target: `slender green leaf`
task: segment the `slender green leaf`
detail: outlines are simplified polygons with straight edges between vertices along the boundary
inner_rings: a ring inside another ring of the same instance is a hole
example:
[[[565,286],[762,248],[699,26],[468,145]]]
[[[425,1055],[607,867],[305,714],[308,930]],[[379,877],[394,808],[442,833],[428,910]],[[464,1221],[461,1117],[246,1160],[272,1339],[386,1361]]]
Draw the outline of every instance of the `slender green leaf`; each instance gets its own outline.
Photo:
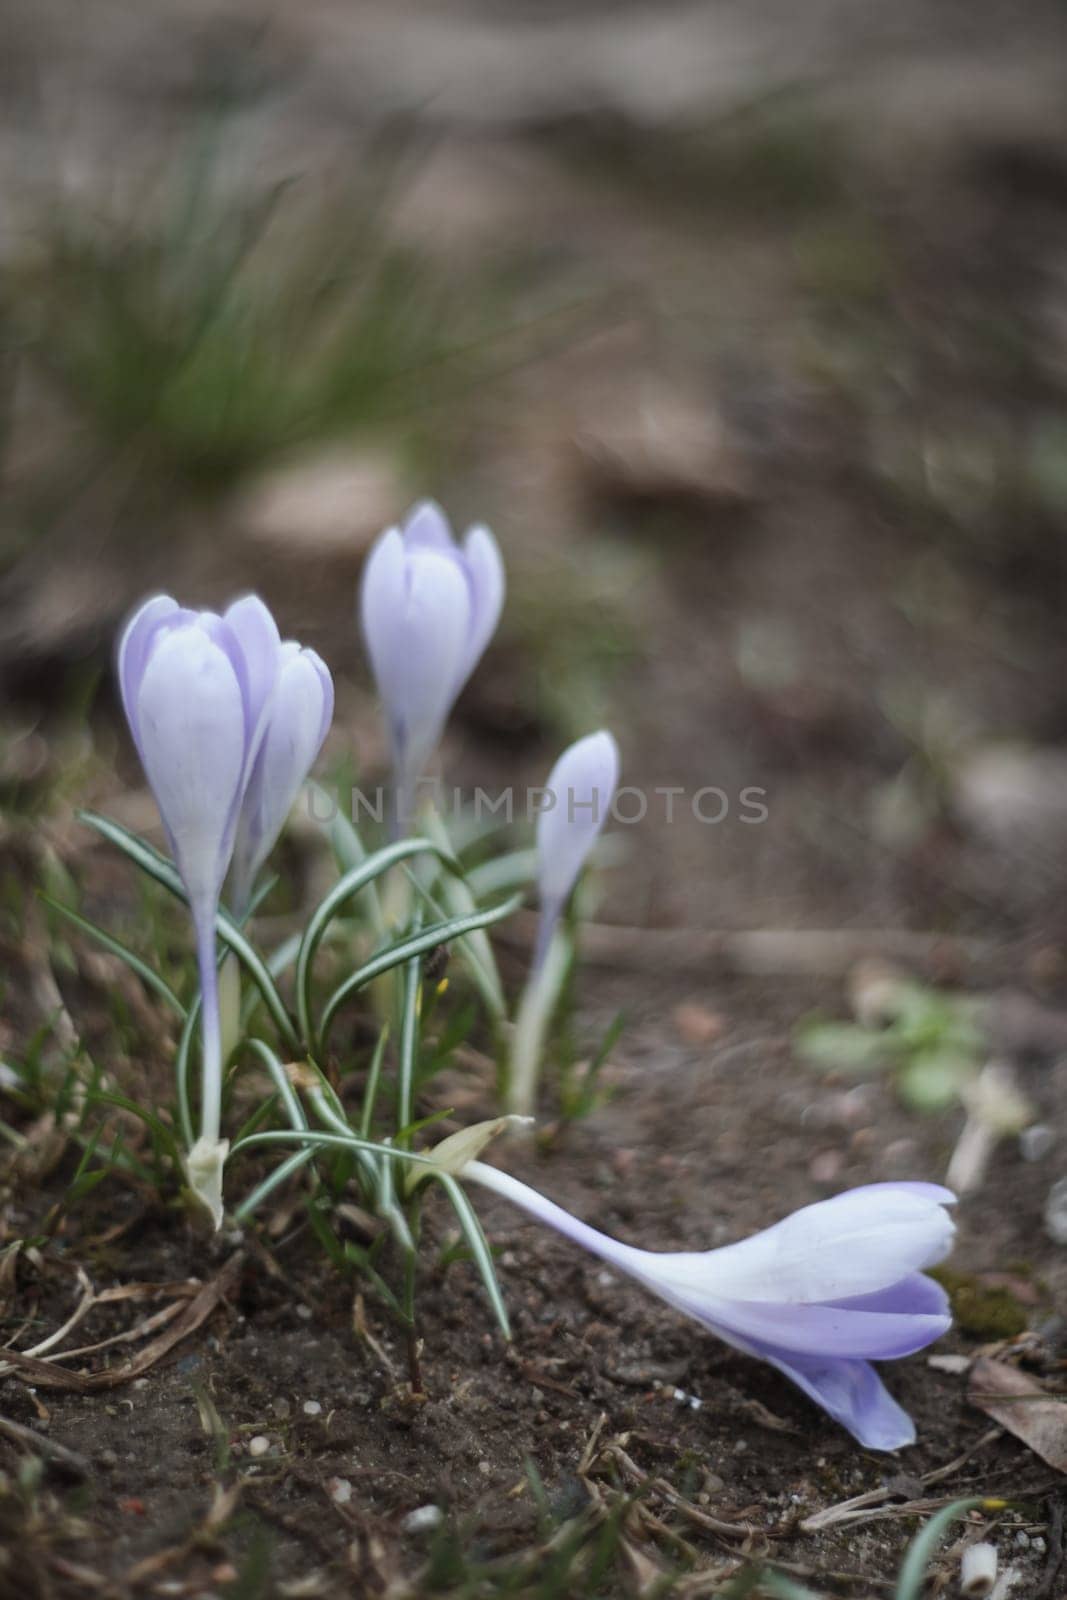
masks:
[[[50,908],[97,942],[105,949],[117,957],[135,973],[137,977],[184,1021],[186,1014],[186,1007],[162,977],[141,958],[120,941],[69,907],[43,894],[42,899]]]
[[[361,1111],[360,1136],[367,1139],[370,1134],[374,1108],[377,1096],[385,1050],[389,1035],[389,1027],[385,1024],[380,1033],[372,1058],[364,1091]]]
[[[297,959],[295,984],[300,1026],[312,1054],[317,1055],[311,1008],[311,969],[317,949],[329,924],[347,902],[396,863],[423,852],[433,853],[444,859],[443,854],[432,842],[421,839],[406,839],[380,850],[343,876],[318,905],[309,922],[303,937]]]
[[[491,944],[484,930],[476,930],[458,941],[458,950],[492,1017],[499,1023],[506,1016],[506,1000]],[[455,874],[448,874],[443,885],[443,893],[449,912],[454,915],[466,915],[478,910],[478,899],[466,878]],[[444,822],[432,807],[424,820],[428,834],[441,848],[455,853]],[[423,891],[429,900],[429,891]]]
[[[190,1006],[180,1035],[175,1063],[177,1106],[183,1141],[187,1149],[191,1149],[195,1141],[195,1137],[189,1079],[193,1041],[199,1020],[201,1003],[199,992]]]
[[[409,935],[379,953],[342,983],[329,999],[323,1011],[321,1025],[321,1039],[325,1044],[339,1008],[356,992],[381,974],[409,959],[475,929],[490,926],[514,913],[522,902],[518,896],[501,905],[469,916],[450,919],[446,922],[435,924],[416,935]]]
[[[944,1507],[929,1520],[911,1542],[906,1552],[898,1574],[895,1600],[919,1600],[928,1566],[944,1535],[953,1521],[985,1503],[980,1496],[957,1500]]]
[[[294,1129],[306,1129],[308,1125],[305,1113],[284,1066],[272,1049],[264,1041],[254,1038],[248,1041],[249,1047],[259,1058],[269,1073],[285,1109],[291,1125]]]
[[[525,888],[536,880],[538,863],[537,849],[529,848],[508,853],[467,869],[466,876],[467,885],[476,901],[493,894]]]
[[[246,938],[237,923],[221,908],[216,915],[216,932],[243,963],[260,992],[280,1033],[294,1052],[299,1051],[300,1042],[268,967]],[[114,844],[131,860],[175,896],[187,904],[187,896],[179,875],[173,865],[138,836],[109,819],[88,811],[79,811],[79,819]]]
[[[397,1089],[397,1119],[401,1130],[407,1129],[413,1117],[415,1071],[418,1053],[419,1035],[419,1014],[421,979],[421,958],[417,955],[405,966],[400,1006],[399,1055]],[[411,1141],[403,1131],[398,1136],[398,1144],[405,1146]]]
[[[474,1208],[464,1190],[453,1176],[438,1169],[434,1175],[445,1190],[454,1208],[459,1225],[480,1275],[495,1316],[504,1338],[510,1342],[511,1337],[510,1322],[497,1278],[491,1250]]]
[[[241,1203],[234,1212],[235,1221],[245,1223],[259,1207],[268,1199],[270,1195],[294,1173],[314,1158],[316,1150],[310,1146],[293,1153],[277,1166]]]

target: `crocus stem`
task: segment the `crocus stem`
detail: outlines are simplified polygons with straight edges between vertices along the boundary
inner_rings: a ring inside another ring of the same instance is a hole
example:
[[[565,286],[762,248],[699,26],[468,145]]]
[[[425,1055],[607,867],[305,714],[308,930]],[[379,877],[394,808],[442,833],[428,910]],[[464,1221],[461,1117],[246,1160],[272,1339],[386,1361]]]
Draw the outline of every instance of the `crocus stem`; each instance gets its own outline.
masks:
[[[229,1060],[237,1045],[241,1030],[241,973],[240,964],[235,954],[231,950],[224,957],[218,968],[219,1013],[220,1020],[221,1056],[223,1066]]]
[[[533,1114],[544,1050],[545,1038],[566,972],[567,941],[553,936],[558,926],[558,914],[550,922],[542,918],[542,932],[547,927],[548,941],[543,954],[535,960],[521,998],[513,1035],[507,1097],[507,1110],[525,1118]]]
[[[202,1064],[200,1122],[200,1140],[213,1143],[218,1140],[220,1131],[222,1084],[222,1045],[216,953],[215,920],[216,909],[213,902],[194,909],[197,953],[202,997],[201,1014]]]
[[[563,903],[560,899],[542,904],[531,970],[531,980],[544,966],[562,911]]]
[[[506,1199],[538,1220],[553,1228],[575,1243],[615,1265],[633,1270],[634,1258],[640,1258],[643,1252],[614,1239],[589,1226],[532,1188],[510,1174],[474,1159],[465,1165],[460,1175],[465,1180],[472,1180]]]

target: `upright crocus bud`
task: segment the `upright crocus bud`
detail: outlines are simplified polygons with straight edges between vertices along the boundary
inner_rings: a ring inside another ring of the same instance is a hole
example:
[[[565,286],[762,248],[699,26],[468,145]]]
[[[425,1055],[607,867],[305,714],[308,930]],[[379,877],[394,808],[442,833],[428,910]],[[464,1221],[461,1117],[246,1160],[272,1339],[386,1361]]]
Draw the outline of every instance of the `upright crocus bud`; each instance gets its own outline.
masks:
[[[232,871],[232,904],[242,915],[250,903],[255,877],[273,848],[330,727],[335,702],[331,674],[317,653],[290,640],[280,644],[276,684],[263,738],[253,764],[238,819]]]
[[[545,787],[545,802],[539,813],[537,832],[538,880],[541,908],[541,918],[534,964],[535,970],[544,961],[557,921],[607,819],[618,782],[619,758],[617,743],[609,732],[602,730],[574,742],[556,761]]]
[[[156,596],[141,606],[124,631],[118,653],[118,676],[126,716],[188,896],[195,932],[202,993],[202,1079],[200,1136],[187,1157],[188,1181],[220,1225],[222,1215],[221,1176],[228,1143],[220,1139],[222,1060],[216,966],[215,921],[220,891],[232,856],[239,813],[263,735],[277,674],[279,636],[269,610],[254,595],[237,600],[223,616],[181,608],[170,596]]]
[[[537,831],[538,882],[541,906],[539,926],[533,961],[517,1014],[510,1059],[508,1110],[525,1118],[533,1112],[546,1031],[566,973],[566,954],[560,941],[552,942],[562,911],[608,817],[618,780],[619,764],[618,748],[612,734],[602,730],[573,743],[556,761],[543,791]]]
[[[388,529],[375,544],[364,569],[360,603],[362,626],[371,665],[384,706],[392,748],[398,819],[405,822],[413,811],[416,784],[440,738],[450,710],[490,640],[501,614],[505,589],[504,569],[496,542],[487,527],[475,526],[458,545],[441,509],[427,501],[415,508],[401,528]]]

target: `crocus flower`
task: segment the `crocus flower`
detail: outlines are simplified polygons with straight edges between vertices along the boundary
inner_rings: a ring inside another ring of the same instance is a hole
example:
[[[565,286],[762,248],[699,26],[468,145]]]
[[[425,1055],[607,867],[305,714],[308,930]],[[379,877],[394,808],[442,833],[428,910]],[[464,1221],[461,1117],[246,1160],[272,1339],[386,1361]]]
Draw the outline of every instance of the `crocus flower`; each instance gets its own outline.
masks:
[[[537,853],[540,918],[533,960],[518,1010],[511,1047],[508,1080],[509,1111],[527,1118],[533,1111],[546,1031],[566,974],[566,953],[553,938],[564,906],[608,816],[618,781],[619,763],[618,748],[612,734],[602,730],[573,743],[559,758],[548,776],[537,826]]]
[[[545,786],[546,802],[539,812],[537,832],[538,883],[541,909],[540,924],[534,962],[535,970],[544,960],[554,929],[578,877],[606,821],[618,783],[619,753],[614,737],[602,729],[575,742],[557,759]]]
[[[231,860],[241,807],[266,726],[277,674],[280,637],[272,617],[258,597],[246,596],[233,603],[223,615],[183,608],[170,596],[160,595],[145,602],[127,625],[118,650],[118,672],[123,705],[149,784],[153,790],[176,866],[185,886],[195,931],[202,996],[202,1064],[201,1131],[186,1161],[191,1186],[212,1212],[217,1227],[221,1221],[221,1174],[228,1143],[220,1139],[222,1056],[216,967],[215,922],[220,890]]]
[[[261,744],[252,765],[238,820],[232,867],[232,900],[235,910],[243,914],[250,901],[255,877],[277,840],[330,727],[334,703],[332,675],[316,652],[293,641],[284,641],[278,648],[276,683]]]
[[[413,509],[402,528],[389,528],[376,543],[364,568],[360,605],[363,630],[370,661],[385,710],[392,748],[398,819],[406,820],[413,810],[416,784],[440,737],[450,710],[496,629],[506,589],[503,565],[494,537],[484,525],[471,528],[461,546],[454,540],[448,521],[438,506],[426,501]]]
[[[462,1174],[499,1194],[617,1268],[733,1346],[774,1365],[868,1448],[892,1450],[915,1441],[914,1423],[883,1386],[870,1361],[900,1357],[923,1348],[948,1330],[951,1320],[946,1294],[923,1270],[945,1258],[951,1247],[955,1227],[944,1208],[956,1200],[951,1190],[920,1182],[881,1183],[858,1188],[806,1207],[747,1240],[707,1252],[652,1252],[629,1246],[596,1231],[509,1174],[473,1160]]]

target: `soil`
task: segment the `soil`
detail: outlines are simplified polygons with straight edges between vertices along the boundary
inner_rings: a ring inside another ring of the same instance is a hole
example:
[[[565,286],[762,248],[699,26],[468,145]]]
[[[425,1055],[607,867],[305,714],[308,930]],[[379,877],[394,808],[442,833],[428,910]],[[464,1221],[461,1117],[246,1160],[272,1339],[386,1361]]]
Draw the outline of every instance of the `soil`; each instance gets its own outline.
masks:
[[[603,1230],[648,1248],[706,1248],[748,1235],[797,1207],[860,1182],[942,1177],[964,1114],[907,1111],[886,1074],[857,1081],[818,1075],[794,1053],[794,1026],[811,1011],[848,1015],[847,971],[902,929],[933,934],[914,967],[921,978],[1043,1017],[1004,1046],[1053,1143],[1035,1160],[1006,1138],[959,1215],[957,1326],[937,1354],[1025,1345],[1036,1371],[1063,1373],[1067,1256],[1042,1223],[1067,1140],[1062,1022],[1067,1003],[1067,830],[1041,808],[1037,765],[1024,766],[1024,793],[975,806],[972,758],[1008,739],[1022,752],[1064,756],[1067,568],[1067,125],[1051,111],[1013,121],[1005,92],[992,130],[925,129],[927,161],[834,144],[781,171],[782,151],[730,169],[670,122],[631,125],[629,105],[545,111],[457,133],[449,113],[402,225],[415,237],[434,236],[445,196],[467,201],[472,257],[499,228],[533,254],[521,311],[583,285],[635,297],[628,312],[504,375],[449,421],[440,498],[494,523],[508,559],[516,610],[460,704],[442,761],[462,787],[538,784],[563,737],[572,636],[606,619],[610,645],[584,671],[582,702],[619,730],[627,785],[685,789],[677,817],[616,830],[622,858],[605,876],[599,923],[650,930],[623,959],[603,950],[579,972],[571,1031],[587,1057],[620,1010],[627,1019],[589,1116],[560,1127],[554,1084],[545,1087],[542,1142],[496,1145],[494,1158]],[[112,1179],[63,1207],[78,1159],[56,1130],[5,1109],[32,1147],[4,1167],[0,1243],[44,1238],[0,1268],[3,1341],[24,1350],[71,1314],[82,1269],[96,1287],[160,1285],[159,1299],[108,1302],[81,1324],[86,1345],[167,1304],[162,1288],[234,1268],[233,1288],[202,1325],[125,1386],[78,1394],[6,1377],[2,1414],[80,1457],[33,1467],[40,1454],[0,1438],[0,1598],[157,1595],[646,1594],[672,1565],[715,1581],[764,1556],[826,1594],[887,1594],[922,1504],[974,1492],[1023,1502],[994,1518],[995,1537],[1025,1596],[1062,1594],[1063,1477],[966,1400],[966,1379],[915,1356],[883,1370],[917,1425],[918,1444],[892,1459],[863,1450],[774,1372],[727,1348],[495,1199],[476,1194],[514,1324],[505,1346],[468,1263],[442,1264],[451,1217],[439,1196],[426,1202],[420,1297],[422,1393],[412,1394],[405,1342],[360,1277],[329,1269],[294,1191],[259,1233],[206,1235],[149,1189]],[[119,975],[73,935],[49,954],[33,889],[62,863],[100,922],[121,931],[141,914],[135,889],[70,814],[87,801],[150,833],[155,822],[117,718],[105,671],[111,631],[128,602],[156,584],[214,599],[250,582],[339,669],[339,715],[325,768],[355,747],[372,775],[384,753],[349,617],[360,552],[311,549],[268,562],[230,501],[170,510],[164,539],[138,543],[70,517],[40,554],[6,571],[6,725],[19,733],[4,780],[5,1054],[19,1055],[58,1007],[128,1092],[164,1104],[174,1039],[133,985],[118,1048],[110,1006]],[[595,1530],[629,1506],[606,1568],[556,1576],[548,1558],[555,1523]],[[421,1107],[459,1106],[464,1122],[495,1114],[491,1071],[470,1051]],[[633,428],[650,373],[701,443],[680,457]],[[792,929],[791,953],[760,973],[706,940],[709,930]],[[314,891],[324,853],[298,829],[285,894],[261,925],[272,932]],[[25,619],[53,614],[67,557],[104,573],[60,625],[30,638]],[[804,1517],[885,1485],[869,1522],[806,1533]],[[821,971],[806,929],[851,933],[855,958]],[[687,801],[706,785],[726,793],[731,814],[712,826]],[[87,732],[70,718],[71,685],[98,673]],[[523,937],[500,940],[510,991],[522,982]],[[520,609],[522,584],[540,582],[552,598],[536,616]],[[1051,14],[1033,34],[1034,72],[1046,72]],[[760,788],[767,820],[743,821],[742,790]],[[508,1590],[497,1561],[533,1563]],[[589,610],[567,621],[569,595],[583,586]],[[163,941],[178,957],[186,934],[177,917]],[[830,174],[795,201],[797,173]],[[114,125],[132,116],[112,84]],[[300,101],[299,134],[320,157]]]

